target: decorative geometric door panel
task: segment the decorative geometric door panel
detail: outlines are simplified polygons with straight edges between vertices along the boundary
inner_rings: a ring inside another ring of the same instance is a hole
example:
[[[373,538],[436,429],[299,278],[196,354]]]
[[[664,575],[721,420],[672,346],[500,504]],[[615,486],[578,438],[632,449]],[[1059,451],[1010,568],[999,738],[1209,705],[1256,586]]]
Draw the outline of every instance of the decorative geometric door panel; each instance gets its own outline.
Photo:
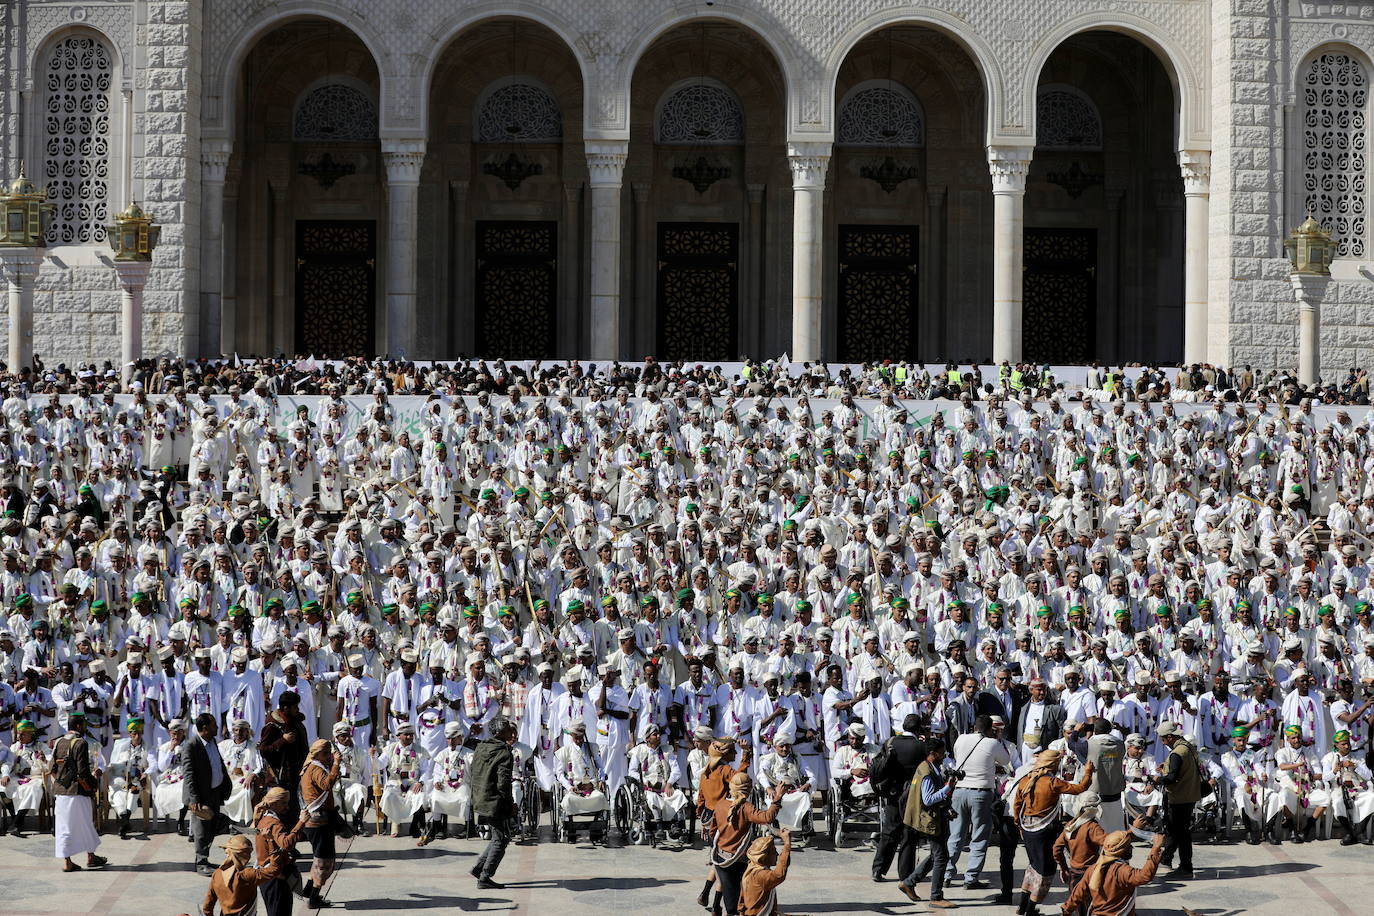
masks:
[[[917,338],[918,260],[918,230],[915,226],[843,225],[839,227],[839,358],[841,362],[864,362],[878,360],[915,358]]]
[[[1026,361],[1056,365],[1074,365],[1091,361],[1096,353],[1095,325],[1097,280],[1096,275],[1096,229],[1034,229],[1026,228],[1024,233],[1023,286],[1023,354]]]
[[[737,353],[738,274],[738,223],[668,223],[658,223],[657,295],[658,329],[657,357],[664,360],[721,361],[733,359]]]
[[[375,345],[376,272],[375,221],[297,221],[296,226],[296,348],[301,352],[319,356],[342,357],[373,354]]]
[[[557,223],[552,221],[479,221],[476,226],[476,272],[475,277],[476,355],[485,358],[528,359],[547,359],[554,355],[556,338],[557,284]]]

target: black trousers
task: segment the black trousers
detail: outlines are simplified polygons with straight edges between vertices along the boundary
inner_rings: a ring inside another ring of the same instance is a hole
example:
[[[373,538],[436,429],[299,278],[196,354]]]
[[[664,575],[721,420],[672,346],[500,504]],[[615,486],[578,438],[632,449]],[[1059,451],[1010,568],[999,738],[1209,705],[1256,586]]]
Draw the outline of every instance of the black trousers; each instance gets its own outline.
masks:
[[[899,877],[910,873],[914,867],[917,835],[903,824],[905,805],[901,796],[891,799],[883,799],[880,809],[879,835],[872,864],[872,876],[885,877],[895,858]]]
[[[1019,839],[1014,822],[1007,818],[1001,818],[1001,826],[994,833],[994,839],[997,846],[999,857],[999,875],[1002,894],[1012,894],[1015,890],[1014,879],[1014,862],[1019,843]]]
[[[742,879],[748,864],[746,858],[742,857],[736,864],[728,867],[716,866],[717,881],[721,892],[723,909],[725,913],[734,916],[738,913],[738,906],[739,898],[742,888]]]
[[[291,916],[293,905],[293,895],[286,880],[282,879],[276,879],[260,886],[266,916]]]
[[[1176,852],[1178,857],[1177,865],[1182,870],[1190,872],[1193,868],[1193,851],[1191,833],[1191,825],[1195,803],[1168,804],[1166,810],[1166,825],[1167,839],[1162,858],[1171,862]]]

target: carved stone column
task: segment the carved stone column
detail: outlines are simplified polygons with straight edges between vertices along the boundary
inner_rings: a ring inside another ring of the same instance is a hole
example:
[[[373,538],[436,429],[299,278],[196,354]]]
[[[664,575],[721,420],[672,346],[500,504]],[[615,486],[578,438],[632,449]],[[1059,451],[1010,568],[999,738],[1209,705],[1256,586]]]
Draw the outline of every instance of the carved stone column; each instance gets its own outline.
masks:
[[[996,363],[1007,361],[1014,364],[1022,360],[1024,196],[1032,150],[1028,147],[988,146],[988,156],[994,194],[993,335],[992,359]]]
[[[1185,215],[1184,314],[1185,327],[1183,360],[1186,365],[1206,361],[1208,339],[1208,273],[1209,237],[1210,151],[1185,150],[1178,154],[1184,183]]]
[[[387,173],[388,225],[386,264],[386,331],[385,352],[394,358],[417,359],[417,322],[416,277],[419,178],[425,155],[425,140],[413,139],[387,139],[382,141],[382,154]]]
[[[628,154],[628,140],[586,141],[585,152],[589,173],[591,221],[590,254],[590,304],[591,358],[598,360],[614,360],[621,356],[621,315],[620,288],[621,266],[621,205],[623,173]]]
[[[826,142],[789,143],[788,156],[793,178],[794,200],[793,257],[793,325],[791,359],[798,362],[816,361],[822,358],[821,336],[823,196],[832,146]]]
[[[201,349],[205,354],[232,354],[236,348],[233,322],[225,320],[222,295],[225,269],[224,250],[224,198],[226,174],[232,147],[228,139],[203,139],[201,150],[202,232],[200,301],[201,311],[200,326],[202,330]]]

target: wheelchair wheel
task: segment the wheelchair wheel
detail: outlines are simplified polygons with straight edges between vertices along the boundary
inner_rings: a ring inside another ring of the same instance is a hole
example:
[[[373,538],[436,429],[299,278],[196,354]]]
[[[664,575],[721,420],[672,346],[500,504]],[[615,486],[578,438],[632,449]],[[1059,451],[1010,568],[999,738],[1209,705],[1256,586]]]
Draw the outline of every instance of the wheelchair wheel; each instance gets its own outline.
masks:
[[[539,828],[540,804],[540,790],[536,780],[528,780],[524,789],[520,822],[522,832],[528,837],[532,838],[537,837]]]
[[[552,795],[551,822],[553,842],[562,843],[565,839],[563,808],[563,790],[560,785],[555,784]]]
[[[827,819],[834,848],[838,850],[842,844],[844,825],[844,816],[843,807],[836,797],[838,793],[833,791],[827,803]]]
[[[636,827],[633,817],[633,803],[628,790],[623,785],[616,795],[612,807],[613,823],[618,833],[628,841],[638,845],[643,843],[642,830],[637,840],[633,833]]]

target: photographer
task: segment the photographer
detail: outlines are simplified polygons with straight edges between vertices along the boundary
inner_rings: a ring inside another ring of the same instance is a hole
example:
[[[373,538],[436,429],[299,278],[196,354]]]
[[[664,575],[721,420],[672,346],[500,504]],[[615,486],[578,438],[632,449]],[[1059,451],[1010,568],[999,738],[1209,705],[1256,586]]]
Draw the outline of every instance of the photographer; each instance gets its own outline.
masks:
[[[904,824],[927,839],[927,851],[921,861],[911,873],[904,877],[897,887],[912,902],[921,900],[914,887],[931,874],[930,907],[950,908],[956,905],[943,899],[943,882],[948,858],[949,820],[949,802],[957,779],[954,774],[945,772],[946,747],[939,738],[931,738],[925,761],[918,768],[912,780],[913,788],[919,787],[919,791],[909,791]]]
[[[1009,773],[1012,769],[1009,748],[993,734],[992,718],[987,715],[979,715],[974,722],[974,731],[956,738],[953,752],[957,781],[951,805],[954,819],[950,829],[948,854],[951,874],[957,873],[958,858],[964,844],[968,845],[969,857],[963,884],[966,889],[985,889],[989,884],[980,878],[993,825],[993,809],[996,798],[996,777],[999,769]]]

